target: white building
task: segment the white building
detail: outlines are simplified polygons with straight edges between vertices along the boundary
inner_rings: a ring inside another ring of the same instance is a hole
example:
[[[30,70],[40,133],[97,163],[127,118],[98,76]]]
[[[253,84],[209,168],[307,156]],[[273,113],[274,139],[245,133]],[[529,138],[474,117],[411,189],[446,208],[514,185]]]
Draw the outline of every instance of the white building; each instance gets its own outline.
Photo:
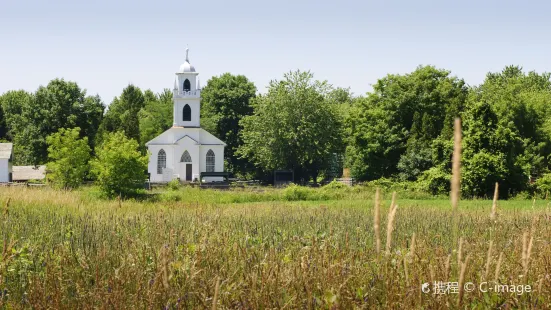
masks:
[[[13,147],[13,143],[0,143],[0,183],[6,183],[12,181],[12,167]]]
[[[200,127],[200,87],[197,73],[194,67],[189,63],[188,52],[186,48],[186,59],[176,74],[173,93],[174,102],[173,115],[173,127],[145,144],[150,153],[148,168],[151,183],[167,182],[178,177],[181,181],[192,181],[199,180],[201,172],[224,172],[224,158],[223,158],[225,143]]]

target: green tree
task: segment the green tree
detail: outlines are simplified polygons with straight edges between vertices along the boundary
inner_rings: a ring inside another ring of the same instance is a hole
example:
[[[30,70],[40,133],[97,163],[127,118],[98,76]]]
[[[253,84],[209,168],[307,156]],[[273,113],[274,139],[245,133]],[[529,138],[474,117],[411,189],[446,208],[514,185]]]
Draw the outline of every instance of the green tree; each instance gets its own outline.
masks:
[[[133,139],[141,143],[140,138],[139,118],[138,114],[141,109],[145,107],[145,100],[144,95],[140,89],[130,83],[123,91],[119,97],[114,98],[108,109],[100,126],[100,133],[103,137],[104,134],[120,131],[124,131],[128,138]]]
[[[224,141],[227,145],[225,149],[226,169],[231,172],[243,175],[251,172],[254,168],[246,158],[240,158],[236,153],[238,149],[243,143],[240,134],[242,127],[240,124],[241,119],[246,116],[252,114],[253,110],[251,105],[251,101],[256,95],[256,86],[243,75],[232,75],[228,72],[218,77],[211,78],[201,92],[201,119],[202,127]]]
[[[96,156],[91,163],[92,172],[96,178],[96,182],[104,193],[110,197],[118,195],[128,196],[136,193],[143,188],[148,161],[148,156],[140,153],[138,143],[133,139],[128,139],[122,131],[113,133],[109,133],[104,136],[104,140],[100,147],[96,147]]]
[[[32,96],[22,91],[6,93],[2,101],[8,128],[8,132],[15,144],[16,163],[37,165],[47,162],[47,148],[46,137],[62,128],[72,128],[77,127],[81,128],[81,137],[87,136],[91,147],[93,147],[93,141],[89,139],[94,137],[97,130],[97,126],[101,121],[104,107],[99,97],[86,97],[86,91],[81,89],[75,82],[66,81],[62,79],[54,79],[45,86],[41,86]]]
[[[140,140],[143,145],[171,127],[173,123],[173,94],[169,89],[165,89],[162,93],[155,95],[148,89],[145,93],[145,106],[138,112],[139,120]]]
[[[413,180],[433,165],[431,146],[434,139],[445,132],[453,125],[453,119],[463,108],[468,91],[463,80],[451,76],[449,71],[437,69],[431,66],[420,66],[412,73],[404,75],[389,75],[379,80],[373,87],[373,92],[366,97],[356,100],[349,114],[348,134],[349,142],[346,155],[348,164],[354,177],[361,180],[369,180],[400,175],[402,179]]]
[[[61,129],[57,132],[47,137],[49,163],[47,163],[48,177],[48,181],[51,181],[56,187],[66,189],[73,189],[79,187],[89,171],[89,162],[91,149],[88,144],[88,137],[80,138],[81,129],[77,127],[70,129]]]
[[[464,115],[464,168],[465,172],[464,193],[473,196],[492,196],[495,181],[500,182],[500,194],[505,197],[528,189],[529,179],[546,173],[549,169],[549,156],[551,152],[551,133],[549,123],[551,116],[551,87],[550,74],[524,73],[520,67],[510,66],[498,73],[488,73],[483,84],[473,89],[467,102],[468,108]]]
[[[311,178],[316,182],[319,172],[328,167],[335,153],[339,153],[343,150],[342,127],[342,118],[335,106],[325,98],[331,88],[326,81],[321,82],[313,79],[313,73],[297,71],[285,74],[283,80],[270,82],[268,93],[257,97],[253,100],[254,114],[244,117],[241,123],[243,127],[242,134],[244,143],[238,151],[239,154],[248,158],[256,165],[266,171],[277,169],[294,169],[296,178],[307,180]]]

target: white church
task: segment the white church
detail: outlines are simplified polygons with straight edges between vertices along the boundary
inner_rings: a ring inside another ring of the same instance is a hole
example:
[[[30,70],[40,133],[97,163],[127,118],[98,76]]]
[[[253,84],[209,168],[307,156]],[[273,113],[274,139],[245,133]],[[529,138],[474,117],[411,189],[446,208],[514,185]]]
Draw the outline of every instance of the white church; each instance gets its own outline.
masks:
[[[225,143],[200,127],[200,95],[201,91],[198,78],[198,74],[193,66],[189,63],[188,50],[186,48],[186,59],[176,74],[173,93],[173,127],[145,144],[150,153],[148,168],[151,183],[162,183],[177,179],[184,181],[199,181],[201,172],[224,172],[224,151]]]

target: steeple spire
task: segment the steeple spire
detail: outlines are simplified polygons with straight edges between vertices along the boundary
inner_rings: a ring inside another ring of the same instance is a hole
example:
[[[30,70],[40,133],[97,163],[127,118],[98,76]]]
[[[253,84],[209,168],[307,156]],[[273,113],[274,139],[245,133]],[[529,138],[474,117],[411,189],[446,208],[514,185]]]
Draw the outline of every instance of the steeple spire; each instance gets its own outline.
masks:
[[[189,48],[186,48],[186,62],[189,62],[189,57],[188,56],[189,52]]]

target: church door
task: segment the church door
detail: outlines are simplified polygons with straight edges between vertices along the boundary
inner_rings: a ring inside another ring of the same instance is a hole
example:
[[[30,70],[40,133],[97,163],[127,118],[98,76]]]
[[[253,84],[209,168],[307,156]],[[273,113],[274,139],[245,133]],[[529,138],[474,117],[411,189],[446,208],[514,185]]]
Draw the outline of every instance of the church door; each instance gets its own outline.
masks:
[[[188,163],[187,165],[186,163],[186,176],[185,180],[188,181],[192,181],[192,164]]]

